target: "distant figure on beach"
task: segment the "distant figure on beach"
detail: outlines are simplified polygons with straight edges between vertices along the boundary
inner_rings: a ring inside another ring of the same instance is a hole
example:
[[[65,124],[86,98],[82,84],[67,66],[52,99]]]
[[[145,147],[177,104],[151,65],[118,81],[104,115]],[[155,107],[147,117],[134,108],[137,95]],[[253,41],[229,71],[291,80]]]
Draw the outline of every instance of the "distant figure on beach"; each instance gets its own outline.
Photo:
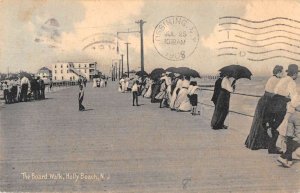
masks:
[[[230,81],[228,76],[224,76],[221,83],[221,89],[219,95],[217,99],[215,108],[211,122],[211,125],[212,129],[216,130],[223,129],[227,129],[227,127],[224,123],[229,111],[230,95],[230,93],[234,92],[235,88],[235,85],[232,85]]]
[[[275,154],[282,153],[276,148],[276,143],[279,133],[277,129],[284,119],[287,111],[287,103],[291,101],[292,108],[297,106],[293,105],[296,103],[298,94],[295,80],[297,79],[299,70],[297,64],[289,64],[286,77],[281,78],[275,87],[274,91],[275,95],[271,98],[270,102],[267,107],[264,116],[265,128],[267,131],[269,136],[268,147],[268,154]]]
[[[139,106],[138,101],[138,94],[139,86],[139,82],[137,79],[133,84],[132,88],[133,100],[133,105],[134,107],[136,103],[136,106]]]
[[[279,65],[276,65],[273,70],[273,76],[269,78],[265,86],[265,91],[264,95],[260,98],[257,104],[249,135],[248,136],[245,142],[246,147],[252,150],[265,149],[267,149],[268,145],[267,146],[268,136],[267,131],[266,131],[264,126],[263,125],[263,119],[265,112],[267,106],[268,106],[271,99],[274,95],[275,90],[274,92],[275,87],[283,75],[283,67]]]
[[[80,88],[79,93],[78,99],[79,103],[79,111],[84,111],[85,109],[85,108],[82,104],[84,97],[83,85],[79,85],[79,90]]]

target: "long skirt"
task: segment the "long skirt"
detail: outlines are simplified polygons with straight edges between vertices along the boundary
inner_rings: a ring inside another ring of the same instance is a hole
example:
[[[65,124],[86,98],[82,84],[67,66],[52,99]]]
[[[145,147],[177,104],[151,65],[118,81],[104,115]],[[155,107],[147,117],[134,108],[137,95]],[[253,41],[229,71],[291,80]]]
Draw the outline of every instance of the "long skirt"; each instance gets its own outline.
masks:
[[[213,115],[211,122],[211,127],[216,130],[218,129],[222,129],[224,125],[224,123],[229,111],[230,93],[226,90],[225,89],[221,89]]]
[[[94,78],[93,83],[93,88],[96,88],[97,86],[97,82]]]
[[[151,97],[151,103],[157,103],[161,101],[155,98],[156,96],[160,91],[160,84],[154,84],[152,85],[153,87]]]
[[[184,103],[188,102],[189,104],[189,106],[191,106],[189,102],[189,99],[187,95],[188,95],[188,92],[186,88],[182,88],[182,90],[181,88],[178,94],[174,105],[175,109],[179,110],[179,107]]]
[[[149,98],[151,97],[152,91],[152,85],[150,85],[146,91],[144,95],[144,97]]]
[[[177,98],[178,91],[180,91],[180,88],[176,87],[173,91],[170,101],[170,107],[171,109],[175,109],[175,102]]]
[[[251,127],[250,132],[245,142],[245,146],[250,149],[252,150],[265,149],[267,148],[268,137],[267,132],[264,127],[263,124],[263,119],[265,112],[266,108],[268,105],[272,97],[272,93],[265,93],[259,100],[257,104],[254,116]]]
[[[181,102],[178,108],[177,109],[177,110],[186,112],[191,111],[192,107],[191,103],[190,102],[190,98],[188,96],[188,92],[186,88],[184,88],[180,90],[182,91],[180,92],[179,92],[177,100],[181,100]]]

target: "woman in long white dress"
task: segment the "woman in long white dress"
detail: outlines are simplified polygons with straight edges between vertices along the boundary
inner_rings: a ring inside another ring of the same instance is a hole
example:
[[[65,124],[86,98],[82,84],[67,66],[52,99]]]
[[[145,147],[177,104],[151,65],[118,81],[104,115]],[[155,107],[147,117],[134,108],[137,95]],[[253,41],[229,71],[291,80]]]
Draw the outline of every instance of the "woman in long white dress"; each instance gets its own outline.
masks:
[[[96,88],[97,86],[96,78],[93,78],[93,88]]]
[[[105,83],[104,79],[101,78],[100,81],[100,86],[102,89],[105,85]]]
[[[182,87],[182,82],[183,84],[182,77],[183,76],[179,76],[177,82],[176,81],[176,86],[174,90],[173,91],[172,96],[170,102],[170,108],[171,110],[175,110],[175,103],[177,96],[178,92],[178,90],[179,92]]]
[[[175,101],[174,108],[179,111],[190,111],[192,107],[190,103],[189,99],[187,95],[188,95],[188,89],[190,85],[190,81],[189,78],[185,78],[182,83],[182,87],[179,92]]]
[[[144,97],[149,98],[151,97],[152,92],[152,88],[153,80],[150,79],[147,84],[148,84],[148,88],[145,94],[144,93]]]

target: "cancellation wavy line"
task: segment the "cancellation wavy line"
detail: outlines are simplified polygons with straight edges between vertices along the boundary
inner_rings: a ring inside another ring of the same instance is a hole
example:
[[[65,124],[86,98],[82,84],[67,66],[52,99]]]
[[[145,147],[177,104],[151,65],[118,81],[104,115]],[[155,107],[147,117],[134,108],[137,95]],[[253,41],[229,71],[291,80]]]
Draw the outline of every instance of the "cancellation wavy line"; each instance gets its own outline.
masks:
[[[220,47],[222,48],[218,48],[218,50],[229,49],[239,49],[236,47]]]
[[[263,39],[258,39],[256,40],[252,39],[237,35],[234,36],[245,40],[246,40],[254,42],[260,42],[274,39],[279,38],[284,38],[286,39],[295,41],[300,42],[300,40],[298,39],[291,38],[286,36],[274,36]]]
[[[219,32],[226,31],[236,31],[241,32],[252,35],[263,35],[271,33],[279,32],[283,32],[291,34],[300,36],[300,33],[291,32],[286,30],[275,30],[264,32],[258,33],[254,33],[238,29],[232,28],[226,28],[228,29],[223,29],[219,30]]]
[[[300,61],[300,59],[291,58],[291,57],[282,56],[278,55],[280,56],[276,56],[265,58],[259,59],[247,58],[248,60],[253,61],[263,61],[272,59],[277,58],[282,58],[289,59],[295,61]]]
[[[294,47],[300,48],[300,46],[299,46],[292,44],[284,42],[275,42],[263,45],[257,46],[251,45],[236,41],[222,41],[218,42],[219,44],[228,43],[235,43],[246,46],[251,47],[257,48],[261,48],[273,45],[280,44],[284,44],[289,46]]]
[[[264,20],[257,21],[253,20],[245,19],[240,17],[232,16],[226,16],[222,17],[219,17],[220,21],[222,19],[237,19],[248,22],[255,23],[262,23],[271,21],[276,20],[284,20],[293,22],[298,23],[300,23],[300,21],[294,19],[283,17],[276,17]]]
[[[300,52],[294,52],[289,50],[283,49],[275,49],[266,51],[259,52],[247,51],[248,53],[253,54],[265,54],[273,52],[280,51],[281,53],[281,51],[290,53],[298,55],[300,55]]]
[[[233,22],[224,22],[226,23],[221,23],[219,24],[220,26],[225,25],[236,25],[250,29],[256,30],[260,30],[274,27],[282,26],[291,28],[295,29],[300,30],[300,28],[298,27],[293,26],[285,24],[279,23],[280,24],[275,24],[267,26],[259,27],[252,27],[237,23]]]
[[[229,56],[227,55],[232,56],[236,56],[238,54],[232,53],[222,53],[224,54],[219,54],[216,56]]]

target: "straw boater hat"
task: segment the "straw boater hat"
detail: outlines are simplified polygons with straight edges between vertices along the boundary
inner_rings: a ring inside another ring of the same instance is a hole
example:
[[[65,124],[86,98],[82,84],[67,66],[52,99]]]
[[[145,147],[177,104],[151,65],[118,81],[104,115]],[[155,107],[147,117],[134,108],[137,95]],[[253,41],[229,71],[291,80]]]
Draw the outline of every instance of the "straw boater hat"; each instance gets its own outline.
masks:
[[[299,66],[295,64],[291,64],[287,67],[289,68],[285,71],[291,74],[295,74],[295,73],[299,72],[298,67]]]

